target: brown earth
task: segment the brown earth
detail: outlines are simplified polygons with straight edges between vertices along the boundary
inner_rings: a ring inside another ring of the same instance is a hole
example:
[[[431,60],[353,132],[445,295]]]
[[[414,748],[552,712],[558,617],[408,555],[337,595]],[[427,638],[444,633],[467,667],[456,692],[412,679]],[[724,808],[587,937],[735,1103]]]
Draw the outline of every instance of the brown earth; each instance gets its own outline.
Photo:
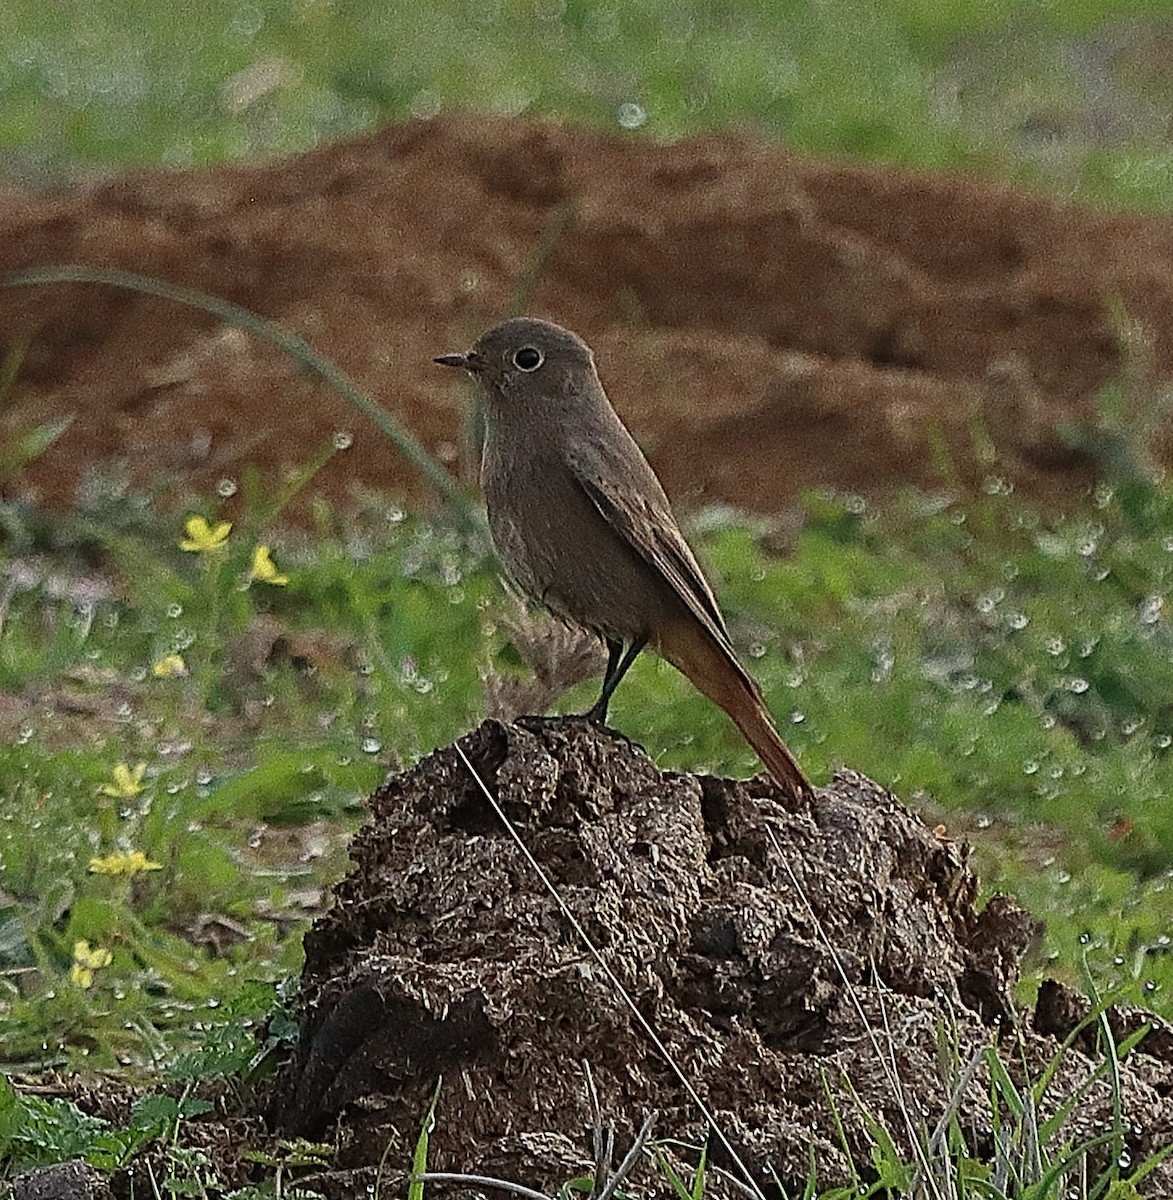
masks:
[[[1137,433],[1158,381],[1173,374],[1173,220],[1095,212],[971,179],[811,160],[743,135],[715,136],[664,145],[528,120],[449,116],[402,124],[270,165],[125,175],[58,194],[0,191],[0,273],[50,263],[126,268],[231,299],[299,333],[392,411],[440,458],[467,472],[466,392],[429,360],[438,352],[463,348],[534,285],[525,307],[574,327],[595,345],[608,388],[675,496],[777,511],[812,484],[872,493],[895,484],[974,483],[993,471],[1052,501],[1080,492],[1107,461],[1124,470],[1173,457],[1173,435]],[[324,469],[319,486],[343,498],[358,481],[418,501],[429,492],[365,421],[285,355],[203,313],[108,286],[0,290],[0,344],[24,351],[16,390],[2,414],[0,445],[38,419],[77,414],[68,434],[6,488],[67,504],[87,466],[125,461],[139,480],[206,489],[251,461],[274,471],[305,463],[342,428],[355,434],[355,446]],[[1138,411],[1108,431],[1095,434],[1097,388],[1123,375]]]
[[[993,1158],[989,1071],[981,1051],[999,1041],[1008,1072],[1040,1079],[1067,1033],[1087,1014],[1085,1002],[1053,983],[1036,1013],[1018,1011],[1011,993],[1036,924],[1004,896],[979,911],[967,849],[930,830],[881,788],[853,772],[841,772],[813,799],[787,808],[774,785],[663,772],[624,739],[578,718],[527,718],[508,726],[491,720],[457,744],[520,831],[520,836],[718,1119],[728,1145],[710,1139],[699,1113],[504,830],[454,745],[387,781],[371,798],[372,819],[352,845],[354,869],[305,940],[301,1035],[295,1059],[277,1086],[272,1112],[279,1132],[336,1140],[348,1186],[380,1160],[407,1162],[438,1077],[443,1079],[429,1168],[508,1178],[551,1194],[570,1177],[593,1172],[593,1129],[611,1126],[621,1155],[651,1111],[657,1136],[710,1145],[711,1162],[737,1173],[731,1149],[766,1195],[801,1194],[813,1154],[822,1188],[851,1183],[847,1149],[862,1172],[871,1163],[868,1120],[882,1121],[908,1161],[913,1156],[906,1113],[933,1126],[950,1107],[974,1158]],[[1126,1060],[1121,1088],[1128,1154],[1135,1165],[1173,1139],[1173,1032],[1161,1026]],[[1065,1053],[1039,1103],[1042,1121],[1087,1088],[1055,1133],[1052,1148],[1111,1128],[1111,1088],[1096,1073],[1093,1043]],[[623,1186],[629,1196],[666,1195],[663,1179],[646,1159]],[[1170,1195],[1173,1161],[1147,1178],[1145,1195]],[[1136,1014],[1116,1013],[1118,1037],[1139,1024]],[[706,1196],[739,1194],[715,1176]]]

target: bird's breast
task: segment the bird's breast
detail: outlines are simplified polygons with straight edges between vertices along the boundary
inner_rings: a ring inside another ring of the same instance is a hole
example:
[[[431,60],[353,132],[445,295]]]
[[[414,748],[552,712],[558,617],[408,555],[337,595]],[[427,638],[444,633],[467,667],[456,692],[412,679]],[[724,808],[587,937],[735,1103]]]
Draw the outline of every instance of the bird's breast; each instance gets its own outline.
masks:
[[[606,521],[567,466],[557,455],[498,456],[487,442],[482,478],[491,531],[497,552],[506,571],[529,598],[574,621],[608,636],[628,639],[645,634],[654,627],[664,606],[663,586],[628,542]]]

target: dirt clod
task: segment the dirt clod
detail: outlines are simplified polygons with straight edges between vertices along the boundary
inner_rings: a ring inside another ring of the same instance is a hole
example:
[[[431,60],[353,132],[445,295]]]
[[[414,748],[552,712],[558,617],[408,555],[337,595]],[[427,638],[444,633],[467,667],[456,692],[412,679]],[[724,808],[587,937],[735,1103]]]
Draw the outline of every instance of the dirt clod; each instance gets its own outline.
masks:
[[[976,1155],[991,1153],[989,1077],[981,1050],[1004,1040],[1008,1070],[1041,1073],[1058,1045],[1019,1016],[1011,992],[1035,923],[1004,896],[976,911],[977,884],[964,847],[931,832],[888,793],[855,772],[842,771],[808,803],[789,807],[763,778],[742,782],[661,771],[626,740],[574,717],[486,723],[458,743],[566,903],[714,1113],[735,1151],[763,1188],[774,1171],[791,1193],[800,1192],[813,1149],[823,1187],[849,1181],[847,1151],[857,1166],[870,1163],[867,1120],[878,1118],[910,1157],[906,1112],[932,1123],[944,1112],[966,1062],[979,1059],[957,1105],[957,1120]],[[593,1118],[584,1062],[605,1120],[629,1141],[650,1111],[658,1110],[657,1132],[699,1145],[707,1136],[701,1117],[493,812],[455,746],[388,780],[371,798],[372,818],[353,844],[354,869],[306,939],[300,1044],[276,1094],[275,1121],[286,1132],[342,1139],[341,1167],[357,1169],[378,1162],[389,1144],[408,1157],[438,1077],[444,1079],[431,1147],[431,1169],[489,1174],[550,1190],[590,1167]],[[1167,1134],[1173,1109],[1143,1046],[1124,1063],[1126,1120],[1138,1163]],[[1089,1080],[1096,1061],[1077,1048],[1066,1055],[1041,1106],[1050,1114],[1079,1086],[1089,1087],[1073,1123],[1106,1129],[1112,1107],[1106,1082]],[[650,1194],[657,1184],[649,1173],[630,1181],[637,1194]],[[730,1154],[714,1143],[711,1160],[732,1169]],[[846,1146],[835,1126],[828,1091],[843,1123]],[[942,1036],[958,1050],[942,1057]],[[730,1195],[718,1180],[708,1195]]]
[[[13,1181],[11,1195],[13,1200],[105,1200],[110,1195],[102,1173],[90,1167],[84,1161],[72,1160],[66,1162],[39,1167],[19,1174]]]

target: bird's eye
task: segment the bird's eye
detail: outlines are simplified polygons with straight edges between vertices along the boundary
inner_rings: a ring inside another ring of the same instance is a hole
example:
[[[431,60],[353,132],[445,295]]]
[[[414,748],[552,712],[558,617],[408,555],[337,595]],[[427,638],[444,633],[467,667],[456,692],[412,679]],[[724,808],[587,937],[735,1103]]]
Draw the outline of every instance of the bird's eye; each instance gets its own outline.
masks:
[[[540,350],[531,346],[524,346],[516,351],[513,356],[513,363],[519,369],[526,372],[536,371],[544,361],[544,357]]]

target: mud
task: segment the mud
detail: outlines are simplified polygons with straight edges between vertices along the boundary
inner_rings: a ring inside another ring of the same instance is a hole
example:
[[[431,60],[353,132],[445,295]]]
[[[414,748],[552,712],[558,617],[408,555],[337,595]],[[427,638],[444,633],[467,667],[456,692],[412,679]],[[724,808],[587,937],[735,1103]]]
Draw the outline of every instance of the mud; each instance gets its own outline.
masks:
[[[267,165],[124,175],[56,194],[0,191],[0,272],[63,261],[133,270],[237,301],[299,334],[335,361],[465,480],[473,476],[466,391],[430,357],[460,347],[517,303],[577,328],[595,345],[608,389],[677,499],[777,511],[815,484],[873,494],[896,485],[975,486],[993,472],[1056,504],[1083,493],[1098,472],[1168,464],[1173,444],[1168,428],[1137,436],[1162,380],[1173,374],[1173,220],[1101,213],[963,177],[810,160],[746,135],[711,136],[666,146],[530,120],[448,115],[404,124]],[[347,429],[356,443],[324,469],[314,488],[342,499],[365,485],[423,502],[429,491],[359,415],[280,352],[195,310],[103,286],[0,290],[0,345],[23,356],[0,436],[73,414],[71,429],[29,468],[4,482],[6,492],[64,505],[93,468],[121,464],[139,484],[206,491],[255,462],[270,486]],[[1097,390],[1124,377],[1134,409],[1124,421],[1097,431]]]

